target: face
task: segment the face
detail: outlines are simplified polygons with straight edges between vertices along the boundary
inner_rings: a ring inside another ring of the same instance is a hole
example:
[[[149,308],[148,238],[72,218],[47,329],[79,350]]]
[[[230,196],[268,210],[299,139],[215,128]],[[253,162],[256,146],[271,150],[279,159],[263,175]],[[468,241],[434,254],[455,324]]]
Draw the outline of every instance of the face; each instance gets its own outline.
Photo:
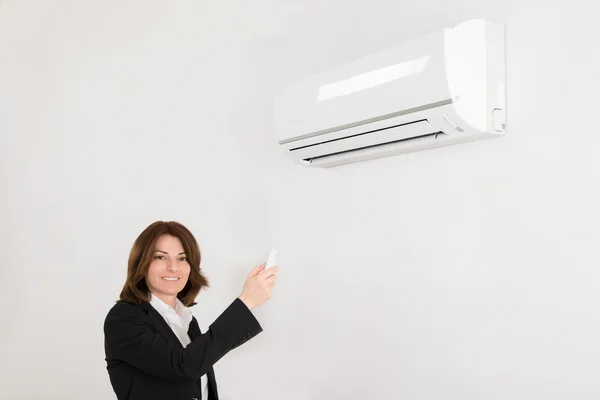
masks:
[[[147,285],[151,293],[160,298],[168,304],[173,305],[177,294],[186,286],[190,272],[190,266],[187,260],[186,255],[180,240],[175,237],[167,235],[163,235],[157,241],[146,278]]]

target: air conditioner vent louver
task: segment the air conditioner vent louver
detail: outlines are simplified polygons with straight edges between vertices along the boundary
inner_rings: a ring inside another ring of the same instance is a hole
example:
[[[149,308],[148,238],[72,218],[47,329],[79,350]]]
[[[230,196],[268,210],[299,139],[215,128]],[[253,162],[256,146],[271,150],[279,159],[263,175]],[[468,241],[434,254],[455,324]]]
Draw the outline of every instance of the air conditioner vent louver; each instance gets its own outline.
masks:
[[[349,160],[358,161],[383,157],[393,154],[399,154],[403,152],[408,152],[414,149],[430,146],[430,140],[441,140],[448,135],[442,131],[410,138],[398,140],[346,151],[326,155],[303,160],[304,162],[313,166],[331,166],[345,164]]]
[[[304,160],[337,154],[360,149],[371,148],[390,143],[396,143],[417,138],[427,137],[438,132],[429,123],[425,118],[414,122],[396,125],[387,128],[371,131],[359,133],[349,136],[292,148],[289,151]]]

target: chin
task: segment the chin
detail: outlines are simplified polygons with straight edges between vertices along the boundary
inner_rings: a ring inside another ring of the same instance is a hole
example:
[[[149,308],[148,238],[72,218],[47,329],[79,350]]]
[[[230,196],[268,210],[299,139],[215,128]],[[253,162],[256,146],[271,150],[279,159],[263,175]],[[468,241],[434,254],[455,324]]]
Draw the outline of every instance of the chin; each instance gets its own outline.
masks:
[[[163,290],[163,293],[170,295],[177,295],[184,289],[182,288],[183,289],[172,290],[174,289],[167,290]]]
[[[179,289],[179,288],[156,286],[158,287],[154,287],[155,290],[163,294],[168,295],[176,295],[184,288]]]

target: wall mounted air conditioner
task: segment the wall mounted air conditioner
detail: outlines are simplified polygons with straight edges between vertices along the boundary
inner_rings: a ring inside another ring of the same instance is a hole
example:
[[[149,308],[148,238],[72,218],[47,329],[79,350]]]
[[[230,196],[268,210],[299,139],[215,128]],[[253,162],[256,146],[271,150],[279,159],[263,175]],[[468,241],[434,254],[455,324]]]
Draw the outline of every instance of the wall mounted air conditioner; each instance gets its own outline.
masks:
[[[291,158],[308,166],[328,167],[475,140],[505,135],[505,27],[497,23],[479,19],[465,22],[451,28],[440,30],[288,85],[279,92],[274,101],[274,128],[279,145]]]

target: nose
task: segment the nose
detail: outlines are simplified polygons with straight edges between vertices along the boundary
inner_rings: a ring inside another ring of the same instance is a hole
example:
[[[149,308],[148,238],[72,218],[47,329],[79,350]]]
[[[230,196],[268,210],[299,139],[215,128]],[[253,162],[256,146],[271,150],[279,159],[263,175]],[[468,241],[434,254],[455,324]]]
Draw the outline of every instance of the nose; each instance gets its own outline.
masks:
[[[178,270],[177,263],[175,263],[171,261],[169,261],[167,265],[167,270],[173,272],[177,272]]]

